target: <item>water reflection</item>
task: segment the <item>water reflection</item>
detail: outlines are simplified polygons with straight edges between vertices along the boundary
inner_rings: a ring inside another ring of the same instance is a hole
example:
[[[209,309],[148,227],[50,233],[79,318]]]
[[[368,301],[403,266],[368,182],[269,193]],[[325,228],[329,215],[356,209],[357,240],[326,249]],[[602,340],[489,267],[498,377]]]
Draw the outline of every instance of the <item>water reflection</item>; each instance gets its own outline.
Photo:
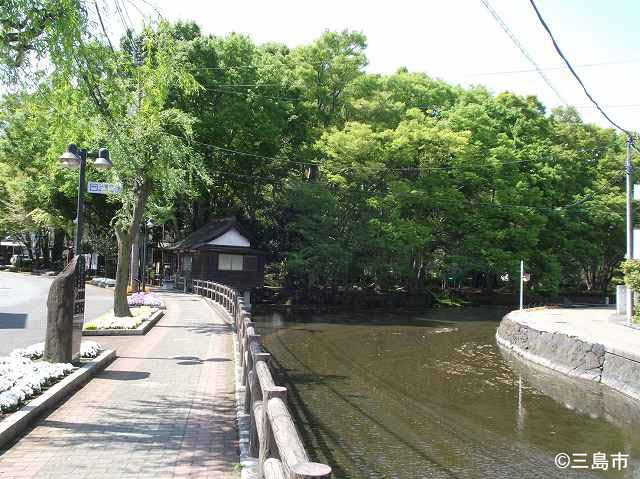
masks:
[[[516,374],[523,378],[539,392],[553,399],[568,409],[595,419],[602,418],[620,427],[640,429],[640,409],[638,402],[603,385],[590,381],[567,377],[558,373],[524,361],[510,350],[498,346],[501,354]]]
[[[640,451],[640,438],[634,431],[635,420],[624,412],[636,406],[616,400],[591,412],[551,391],[568,389],[545,385],[543,378],[515,366],[517,360],[503,357],[495,344],[495,329],[505,310],[489,308],[471,308],[460,310],[442,310],[419,314],[315,315],[300,314],[286,318],[277,313],[257,317],[265,344],[274,356],[288,385],[305,441],[317,460],[330,463],[339,478],[547,478],[633,477]],[[558,470],[554,464],[554,456],[560,452],[584,452],[590,454],[597,451],[630,453],[632,460],[627,472]],[[574,392],[574,398],[587,394]]]

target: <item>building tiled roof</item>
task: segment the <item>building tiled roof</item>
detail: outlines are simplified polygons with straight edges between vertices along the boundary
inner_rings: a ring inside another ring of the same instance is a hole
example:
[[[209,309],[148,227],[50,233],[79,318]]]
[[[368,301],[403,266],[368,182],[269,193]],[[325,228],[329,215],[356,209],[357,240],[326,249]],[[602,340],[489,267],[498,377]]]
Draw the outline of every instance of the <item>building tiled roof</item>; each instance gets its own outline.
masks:
[[[225,233],[233,227],[246,237],[248,236],[243,228],[235,217],[227,217],[212,220],[201,228],[195,231],[185,239],[173,245],[170,249],[177,250],[189,250],[198,248],[202,246]]]

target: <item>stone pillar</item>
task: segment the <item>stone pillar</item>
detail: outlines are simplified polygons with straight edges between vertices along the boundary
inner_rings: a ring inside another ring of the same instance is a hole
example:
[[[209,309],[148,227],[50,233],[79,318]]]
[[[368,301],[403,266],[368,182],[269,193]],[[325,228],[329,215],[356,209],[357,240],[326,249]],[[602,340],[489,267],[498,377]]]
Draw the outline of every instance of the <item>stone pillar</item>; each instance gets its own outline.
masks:
[[[246,290],[243,292],[243,296],[245,308],[246,309],[249,311],[251,310],[251,292],[250,290]]]
[[[622,315],[626,315],[626,303],[627,289],[625,285],[616,285],[616,314]]]
[[[84,265],[77,254],[74,258],[54,280],[51,285],[47,301],[47,322],[44,355],[44,359],[51,362],[58,362],[67,363],[72,361],[73,353],[73,324],[77,285],[77,267],[79,262]]]

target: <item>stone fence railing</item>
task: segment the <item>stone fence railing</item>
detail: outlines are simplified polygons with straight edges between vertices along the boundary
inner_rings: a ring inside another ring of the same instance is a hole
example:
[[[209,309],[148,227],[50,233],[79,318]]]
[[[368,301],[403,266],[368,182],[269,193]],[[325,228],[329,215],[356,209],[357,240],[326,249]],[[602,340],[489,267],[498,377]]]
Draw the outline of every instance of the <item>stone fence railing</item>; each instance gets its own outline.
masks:
[[[224,308],[231,317],[237,334],[242,372],[242,384],[245,388],[245,413],[250,415],[249,449],[250,455],[257,459],[259,479],[290,479],[327,478],[331,477],[331,469],[328,465],[311,462],[306,451],[287,404],[287,388],[275,384],[271,371],[270,356],[262,346],[249,312],[245,309],[243,297],[233,289],[221,284],[199,280],[192,280],[193,293],[209,298]]]

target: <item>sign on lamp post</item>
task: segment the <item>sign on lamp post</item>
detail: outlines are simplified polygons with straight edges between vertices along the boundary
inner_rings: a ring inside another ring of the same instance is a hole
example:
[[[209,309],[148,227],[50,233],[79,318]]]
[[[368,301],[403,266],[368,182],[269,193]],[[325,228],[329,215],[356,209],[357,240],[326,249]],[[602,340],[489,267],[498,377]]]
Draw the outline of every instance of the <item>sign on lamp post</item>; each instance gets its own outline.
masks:
[[[119,194],[122,190],[122,185],[118,184],[111,183],[97,182],[89,181],[87,191],[94,194],[104,194],[108,195],[115,194]]]

